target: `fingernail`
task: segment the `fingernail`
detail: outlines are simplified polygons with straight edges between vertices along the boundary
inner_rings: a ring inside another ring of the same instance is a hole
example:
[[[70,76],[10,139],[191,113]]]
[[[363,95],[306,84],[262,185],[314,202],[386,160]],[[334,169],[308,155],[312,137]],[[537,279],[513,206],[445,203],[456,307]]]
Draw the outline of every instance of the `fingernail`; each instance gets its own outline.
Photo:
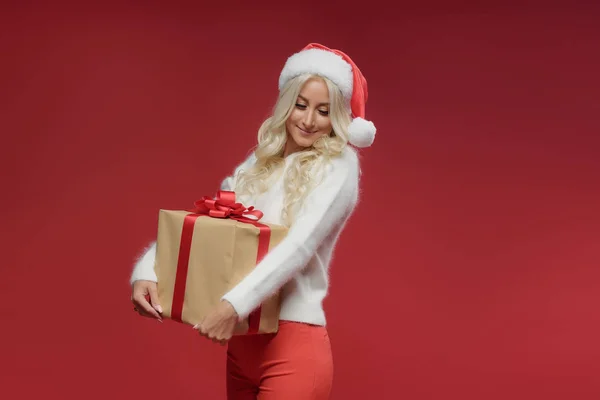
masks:
[[[164,312],[163,311],[160,305],[157,305],[156,308],[156,310],[160,313]]]
[[[197,329],[199,325],[200,324],[197,324],[193,326],[193,329]]]

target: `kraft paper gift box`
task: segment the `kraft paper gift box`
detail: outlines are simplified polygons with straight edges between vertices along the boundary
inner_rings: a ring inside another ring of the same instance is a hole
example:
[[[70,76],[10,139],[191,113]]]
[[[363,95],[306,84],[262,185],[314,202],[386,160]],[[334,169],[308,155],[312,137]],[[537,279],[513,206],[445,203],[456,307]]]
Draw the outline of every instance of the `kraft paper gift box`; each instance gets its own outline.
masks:
[[[216,200],[206,197],[196,203],[197,209],[192,211],[170,210],[159,210],[159,216],[155,270],[158,280],[158,296],[164,317],[193,326],[198,323],[221,301],[221,297],[231,289],[253,270],[261,258],[285,237],[288,229],[282,226],[261,223],[249,218],[259,212],[235,202],[235,194],[231,192],[219,192]],[[266,300],[245,320],[239,323],[234,331],[234,335],[266,333],[273,333],[278,330],[280,303],[279,292]]]

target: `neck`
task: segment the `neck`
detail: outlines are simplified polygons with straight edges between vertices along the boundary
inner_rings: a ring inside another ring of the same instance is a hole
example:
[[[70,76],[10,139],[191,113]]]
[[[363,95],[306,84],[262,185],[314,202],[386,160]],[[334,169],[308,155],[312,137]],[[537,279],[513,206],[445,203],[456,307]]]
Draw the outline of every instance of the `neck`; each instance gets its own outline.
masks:
[[[291,154],[302,150],[303,148],[299,146],[292,140],[288,139],[286,142],[284,149],[283,156],[285,158]]]

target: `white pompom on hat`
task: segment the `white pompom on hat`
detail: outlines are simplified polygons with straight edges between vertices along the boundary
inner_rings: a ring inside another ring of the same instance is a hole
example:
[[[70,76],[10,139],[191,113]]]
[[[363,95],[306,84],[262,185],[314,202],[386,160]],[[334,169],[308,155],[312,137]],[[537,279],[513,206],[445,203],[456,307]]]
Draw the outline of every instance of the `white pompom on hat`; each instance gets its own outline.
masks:
[[[311,43],[299,52],[289,57],[279,77],[279,89],[280,91],[288,80],[305,73],[310,73],[326,77],[339,87],[344,97],[349,103],[353,119],[348,127],[349,137],[349,142],[356,147],[370,147],[375,139],[376,129],[373,123],[365,119],[365,106],[368,96],[367,82],[359,69],[350,58],[340,50],[330,49],[320,44]]]

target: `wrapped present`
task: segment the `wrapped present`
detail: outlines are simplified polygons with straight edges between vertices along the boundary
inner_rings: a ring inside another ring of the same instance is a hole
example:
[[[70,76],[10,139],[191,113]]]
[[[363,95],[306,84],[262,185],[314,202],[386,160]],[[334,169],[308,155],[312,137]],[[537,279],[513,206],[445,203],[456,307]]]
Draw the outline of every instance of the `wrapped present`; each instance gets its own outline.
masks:
[[[262,212],[235,202],[235,192],[220,191],[215,198],[205,197],[195,203],[195,209],[186,211],[176,210],[159,210],[159,216],[155,270],[158,280],[158,295],[164,317],[191,325],[197,324],[219,303],[222,296],[249,274],[266,254],[286,236],[287,228],[276,225],[259,223]],[[265,300],[246,320],[239,323],[233,335],[267,333],[276,332],[278,328],[280,305],[279,293]]]

